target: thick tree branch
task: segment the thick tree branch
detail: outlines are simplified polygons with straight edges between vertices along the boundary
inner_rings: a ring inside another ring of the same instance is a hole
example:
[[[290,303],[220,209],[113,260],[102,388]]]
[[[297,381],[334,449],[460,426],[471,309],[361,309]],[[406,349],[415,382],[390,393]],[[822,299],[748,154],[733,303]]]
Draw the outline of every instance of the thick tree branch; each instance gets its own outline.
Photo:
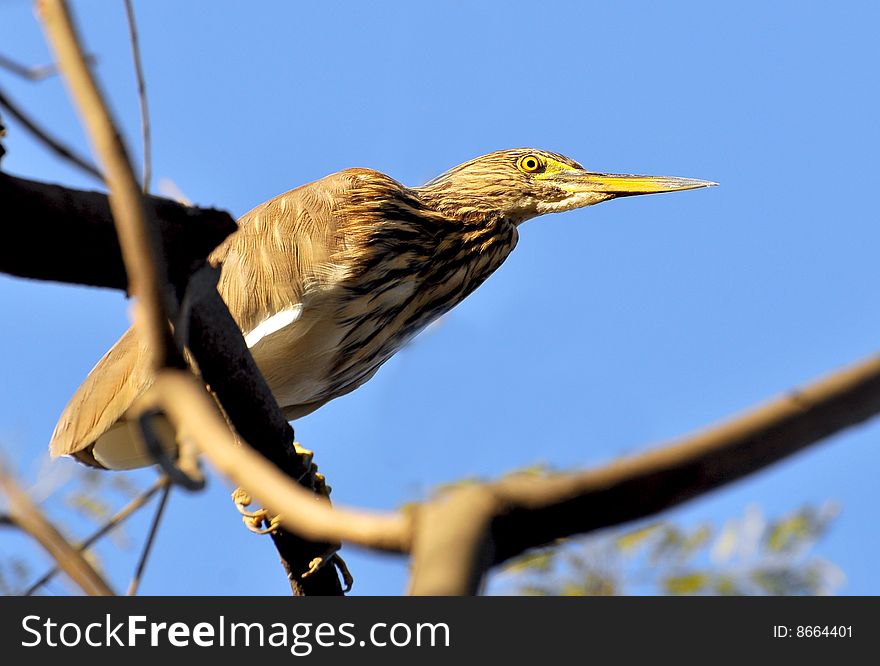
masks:
[[[98,573],[84,558],[44,516],[37,506],[0,463],[0,488],[7,497],[9,517],[13,523],[36,540],[56,562],[59,568],[67,574],[86,594],[106,596],[113,595],[113,591]]]
[[[21,277],[81,284],[126,290],[128,283],[107,194],[79,190],[16,177],[0,173],[0,200],[2,204],[4,241],[0,246],[0,271]],[[193,266],[202,263],[207,256],[224,238],[238,229],[234,219],[224,211],[189,207],[160,197],[146,197],[146,203],[158,224],[162,239],[163,251],[168,260],[170,278],[177,284],[185,284]]]
[[[216,277],[208,266],[192,273],[216,245],[237,228],[233,219],[225,212],[187,207],[166,199],[151,197],[145,198],[159,224],[164,254],[168,259],[170,276],[190,315],[182,320],[189,330],[180,332],[204,375],[243,439],[258,442],[259,450],[292,477],[306,480],[304,464],[293,448],[294,435],[251,356],[239,330],[215,288]],[[8,242],[0,246],[0,270],[14,275],[126,289],[127,279],[107,196],[96,192],[86,192],[0,174],[0,199],[10,220],[40,219],[40,225],[13,224],[8,228]],[[301,580],[311,560],[327,550],[327,544],[305,544],[301,539],[282,530],[273,536],[292,582],[305,594],[341,593],[341,587],[330,569]]]
[[[294,431],[284,417],[269,387],[254,361],[238,327],[216,289],[216,271],[205,266],[191,277],[183,300],[184,306],[188,311],[182,319],[189,327],[185,334],[187,344],[198,365],[203,378],[216,396],[239,436],[254,445],[257,450],[286,474],[311,490],[316,490],[309,485],[313,477],[294,447]],[[309,563],[329,550],[329,544],[308,542],[284,529],[273,531],[272,537],[293,588],[298,595],[341,594],[342,590],[338,577],[331,566],[304,578],[303,573],[309,570]]]

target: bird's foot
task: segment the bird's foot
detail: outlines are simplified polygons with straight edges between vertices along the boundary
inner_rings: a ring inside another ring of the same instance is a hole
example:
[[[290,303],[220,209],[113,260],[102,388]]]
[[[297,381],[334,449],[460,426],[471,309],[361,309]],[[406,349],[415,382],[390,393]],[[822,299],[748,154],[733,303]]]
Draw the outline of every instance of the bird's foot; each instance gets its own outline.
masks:
[[[253,501],[251,497],[243,488],[239,487],[232,492],[232,497],[246,527],[255,534],[270,534],[279,528],[282,518],[278,515],[272,515],[265,507],[254,511],[247,510]],[[329,564],[335,567],[342,579],[344,592],[348,592],[352,587],[354,580],[344,560],[338,553],[341,545],[333,545],[324,554],[311,560],[307,571],[302,574],[302,579],[311,576]],[[294,442],[295,452],[303,458],[303,463],[307,470],[298,481],[311,488],[315,493],[329,499],[332,488],[326,483],[326,477],[318,471],[318,467],[313,462],[314,453]]]
[[[240,487],[233,490],[232,497],[233,501],[237,509],[242,516],[242,520],[245,526],[251,531],[257,534],[268,534],[276,530],[280,523],[280,515],[271,516],[268,509],[262,508],[255,511],[250,511],[246,509],[252,503],[252,499],[248,493]]]
[[[296,454],[300,456],[303,465],[307,470],[303,477],[304,479],[308,474],[312,473],[312,468],[317,468],[313,464],[314,452],[301,446],[298,442],[293,442],[293,446]]]
[[[346,593],[351,590],[354,582],[353,577],[344,560],[339,554],[340,546],[336,545],[331,547],[322,555],[313,559],[309,564],[309,569],[301,575],[303,579],[314,574],[329,564],[334,566],[342,578],[343,584],[343,592]]]
[[[267,509],[263,508],[253,511],[246,509],[252,504],[252,498],[243,488],[239,487],[232,492],[232,498],[239,512],[246,527],[251,531],[257,534],[269,534],[275,531],[280,525],[281,517],[277,515],[272,516]],[[301,458],[306,471],[298,481],[302,483],[305,479],[310,482],[304,485],[310,486],[317,494],[329,498],[331,490],[323,474],[319,473],[317,467],[313,462],[314,452],[303,447],[295,441],[293,445],[296,452]]]

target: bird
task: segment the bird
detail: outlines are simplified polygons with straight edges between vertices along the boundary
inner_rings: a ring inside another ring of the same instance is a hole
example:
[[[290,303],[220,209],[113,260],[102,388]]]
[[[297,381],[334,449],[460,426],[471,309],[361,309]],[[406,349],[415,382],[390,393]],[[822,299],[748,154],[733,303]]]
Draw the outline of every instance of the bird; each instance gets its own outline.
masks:
[[[292,421],[361,386],[417,333],[466,298],[501,265],[517,245],[520,224],[531,218],[586,207],[615,198],[709,187],[718,183],[689,178],[592,172],[562,154],[530,148],[500,150],[464,162],[423,185],[410,188],[380,172],[364,168],[348,168],[282,194],[241,216],[237,229],[209,255],[209,262],[221,270],[217,287],[286,418]],[[150,349],[131,327],[99,361],[67,404],[54,430],[49,445],[51,456],[70,456],[90,466],[118,470],[150,466],[155,461],[139,441],[131,408],[153,383]]]

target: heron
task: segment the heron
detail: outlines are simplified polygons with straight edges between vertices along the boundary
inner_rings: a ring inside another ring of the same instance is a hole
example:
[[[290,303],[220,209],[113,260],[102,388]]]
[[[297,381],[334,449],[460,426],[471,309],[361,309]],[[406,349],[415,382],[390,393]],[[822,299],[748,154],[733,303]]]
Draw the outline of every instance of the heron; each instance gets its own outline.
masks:
[[[288,420],[295,420],[366,383],[384,363],[421,330],[466,298],[503,263],[517,244],[519,225],[533,217],[581,208],[620,197],[703,188],[717,183],[689,178],[592,172],[566,156],[542,150],[524,148],[492,152],[459,165],[419,187],[408,187],[379,171],[363,168],[346,169],[279,195],[242,216],[237,230],[210,254],[210,263],[221,267],[218,289],[240,329],[254,359]],[[130,408],[153,383],[149,349],[133,327],[102,357],[65,408],[50,440],[52,456],[69,455],[90,466],[115,470],[150,466],[154,460],[141,444]]]

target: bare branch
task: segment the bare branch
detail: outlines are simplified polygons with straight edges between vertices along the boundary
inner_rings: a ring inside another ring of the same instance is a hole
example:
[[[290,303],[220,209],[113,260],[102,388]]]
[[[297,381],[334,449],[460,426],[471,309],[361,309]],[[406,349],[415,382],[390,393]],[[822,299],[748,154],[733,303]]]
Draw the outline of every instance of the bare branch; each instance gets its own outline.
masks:
[[[113,595],[113,591],[98,573],[43,514],[0,462],[0,489],[7,495],[9,516],[16,525],[35,539],[55,561],[58,565],[86,594],[106,596]]]
[[[0,54],[0,67],[17,75],[25,79],[36,82],[57,74],[58,70],[54,63],[44,65],[26,66],[4,55]],[[88,64],[93,65],[96,59],[92,54],[86,54],[86,60]]]
[[[168,313],[173,309],[167,284],[167,270],[162,256],[160,244],[149,219],[122,140],[88,66],[66,2],[62,0],[37,0],[38,13],[44,25],[47,38],[55,53],[57,61],[105,172],[110,192],[110,202],[129,279],[131,291],[136,298],[135,323],[153,354],[153,365],[157,368],[177,363],[168,323]]]
[[[137,593],[155,538],[160,523],[170,494],[171,484],[166,484],[164,488],[158,505],[155,512],[133,577],[127,591],[127,596],[133,596]]]
[[[451,490],[452,495],[466,493],[495,508],[491,528],[491,544],[481,549],[474,538],[448,544],[442,554],[423,560],[429,571],[421,571],[414,560],[413,589],[421,592],[420,580],[442,580],[434,569],[454,548],[469,547],[475,555],[454,572],[445,571],[446,587],[429,586],[430,593],[465,594],[473,592],[474,568],[481,567],[480,553],[492,553],[490,562],[496,565],[529,549],[574,534],[580,534],[652,515],[746,476],[846,428],[859,424],[880,412],[880,357],[874,357],[841,371],[683,441],[615,462],[597,470],[546,476],[517,475],[491,483]],[[465,511],[439,513],[420,509],[416,522],[420,534],[438,540],[432,531],[445,529],[436,514],[453,523],[468,519]],[[447,497],[439,499],[451,506],[455,501]],[[416,540],[414,553],[422,548]]]
[[[162,477],[155,484],[135,498],[108,520],[96,531],[75,547],[78,552],[83,552],[105,535],[120,525],[131,515],[147,503],[155,493],[169,484],[167,477]],[[56,565],[42,576],[23,592],[21,596],[30,596],[46,583],[60,571]]]
[[[22,277],[91,285],[127,290],[128,282],[107,195],[23,179],[0,173],[0,198],[2,210],[4,242],[0,246],[0,271]],[[170,275],[176,284],[185,283],[193,266],[202,263],[207,256],[224,238],[238,228],[229,213],[212,209],[190,208],[167,199],[148,196],[146,203],[159,226]],[[39,224],[23,223],[38,220]]]
[[[48,131],[41,127],[32,119],[6,94],[0,89],[0,105],[24,128],[39,141],[62,159],[69,162],[89,175],[103,182],[103,176],[95,165],[87,158],[79,154],[73,149],[51,135]]]
[[[158,373],[152,396],[143,401],[142,408],[157,405],[165,412],[173,424],[193,440],[202,452],[219,471],[244,489],[264,506],[281,515],[282,525],[310,541],[330,543],[344,541],[383,551],[402,552],[408,550],[408,520],[401,515],[373,513],[329,506],[327,500],[303,488],[254,450],[235,439],[204,387],[185,371],[168,370]]]
[[[143,165],[143,193],[149,193],[152,175],[151,132],[145,81],[139,44],[139,40],[132,0],[124,0],[133,59],[137,81],[140,110],[142,135]]]
[[[346,541],[375,549],[396,552],[408,551],[412,542],[415,559],[412,590],[417,593],[472,593],[483,570],[529,549],[563,537],[647,516],[747,475],[849,426],[855,425],[880,412],[880,356],[837,373],[724,424],[676,444],[619,461],[598,470],[541,477],[520,475],[485,484],[467,485],[415,509],[415,524],[402,515],[379,515],[332,508],[320,502],[247,447],[238,447],[206,393],[186,374],[168,370],[157,379],[155,400],[179,428],[190,422],[189,433],[213,465],[282,517],[285,527],[311,540]],[[446,566],[458,561],[459,570],[444,569],[444,577],[423,567]],[[436,583],[444,579],[451,582],[447,587]],[[189,422],[186,414],[199,416]],[[488,535],[480,531],[489,524]]]
[[[491,525],[499,507],[494,495],[482,485],[466,486],[455,492],[444,495],[419,507],[414,524],[411,577],[408,593],[412,595],[473,595],[478,593],[484,572],[493,564],[493,543],[491,539]]]
[[[880,355],[844,369],[683,441],[615,462],[603,468],[544,481],[536,478],[512,477],[493,484],[493,490],[507,509],[494,525],[497,564],[528,548],[576,533],[582,533],[648,516],[746,476],[836,433],[860,423],[880,413]]]
[[[253,443],[258,452],[274,464],[285,474],[311,491],[314,475],[309,473],[308,463],[295,451],[293,430],[282,413],[266,381],[253,359],[238,327],[216,289],[217,272],[209,267],[204,267],[192,274],[183,298],[181,319],[188,324],[188,330],[178,329],[196,361],[203,379],[211,388],[236,432],[244,440]],[[326,567],[308,576],[304,576],[314,558],[321,556],[329,550],[331,544],[308,542],[298,535],[279,529],[270,533],[294,592],[298,595],[315,595],[342,594],[342,589],[333,567]]]

